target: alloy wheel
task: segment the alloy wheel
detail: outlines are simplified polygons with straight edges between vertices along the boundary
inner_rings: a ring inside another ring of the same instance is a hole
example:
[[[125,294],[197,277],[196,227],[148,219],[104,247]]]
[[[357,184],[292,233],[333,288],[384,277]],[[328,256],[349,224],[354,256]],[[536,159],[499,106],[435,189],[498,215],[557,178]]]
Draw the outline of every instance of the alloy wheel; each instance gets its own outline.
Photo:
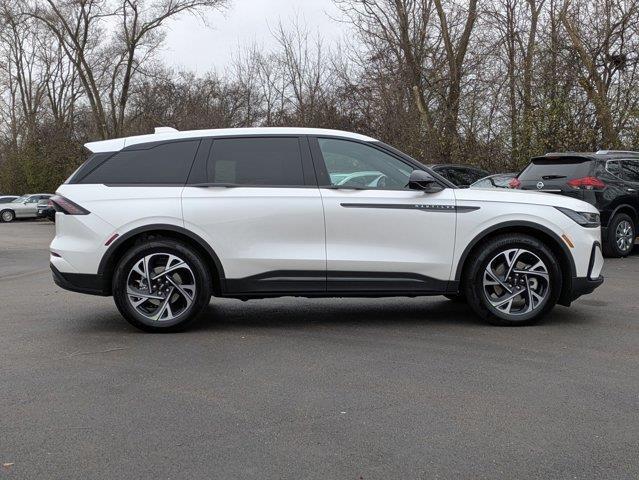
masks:
[[[634,235],[633,227],[630,222],[626,220],[622,220],[616,227],[615,235],[615,239],[618,247],[621,252],[625,253],[629,251],[633,246],[635,240]]]
[[[4,222],[11,222],[13,219],[13,214],[11,211],[7,210],[2,212],[2,217],[1,217]]]
[[[126,284],[128,301],[137,312],[153,322],[164,322],[172,320],[186,311],[194,301],[196,292],[195,277],[191,268],[184,260],[174,254],[166,253],[154,253],[145,256],[134,264],[128,275]]]
[[[525,315],[543,306],[550,292],[550,279],[548,269],[540,257],[528,250],[519,248],[514,248],[502,251],[493,257],[487,265],[483,274],[483,288],[485,296],[490,305],[498,312],[510,316]]]

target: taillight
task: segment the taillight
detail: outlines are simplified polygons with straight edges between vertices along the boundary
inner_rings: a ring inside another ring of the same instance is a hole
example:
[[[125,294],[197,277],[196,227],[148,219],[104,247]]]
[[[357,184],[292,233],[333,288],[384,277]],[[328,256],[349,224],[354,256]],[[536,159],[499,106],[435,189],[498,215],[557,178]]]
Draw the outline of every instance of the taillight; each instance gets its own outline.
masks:
[[[511,179],[508,185],[509,185],[509,188],[516,189],[520,188],[521,186],[521,182],[518,178],[515,178]]]
[[[89,211],[80,206],[68,199],[62,196],[56,195],[49,199],[49,206],[53,207],[56,211],[69,215],[86,215],[90,213]]]
[[[597,177],[588,176],[584,177],[570,180],[567,183],[567,185],[573,188],[577,189],[596,190],[600,190],[605,188],[605,183]]]

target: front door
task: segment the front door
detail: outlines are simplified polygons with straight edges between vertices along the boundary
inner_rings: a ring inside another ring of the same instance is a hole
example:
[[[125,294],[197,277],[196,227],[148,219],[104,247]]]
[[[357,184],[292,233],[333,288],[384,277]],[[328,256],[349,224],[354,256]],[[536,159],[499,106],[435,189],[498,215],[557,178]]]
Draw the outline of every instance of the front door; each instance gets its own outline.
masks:
[[[311,138],[311,143],[325,212],[327,268],[327,287],[329,291],[362,292],[384,292],[427,293],[444,292],[450,279],[455,239],[456,209],[453,189],[446,188],[439,192],[430,194],[407,188],[408,178],[415,167],[381,147],[364,142],[326,137]]]

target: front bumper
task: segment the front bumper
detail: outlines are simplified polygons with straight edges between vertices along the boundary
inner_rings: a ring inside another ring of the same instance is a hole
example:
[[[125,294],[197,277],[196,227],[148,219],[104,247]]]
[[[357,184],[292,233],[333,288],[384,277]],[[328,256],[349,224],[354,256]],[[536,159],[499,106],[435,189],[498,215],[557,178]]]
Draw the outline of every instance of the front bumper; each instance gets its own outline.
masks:
[[[594,279],[577,277],[572,279],[569,299],[569,303],[584,295],[591,293],[604,282],[604,277],[600,275],[600,276]]]
[[[59,286],[64,289],[75,292],[94,295],[107,296],[111,295],[110,288],[102,275],[96,274],[71,273],[65,272],[61,272],[52,264],[50,264],[54,282]]]
[[[601,246],[599,242],[594,242],[591,252],[586,277],[572,277],[570,283],[570,288],[564,290],[558,303],[562,305],[569,306],[571,302],[584,295],[591,293],[604,282],[604,278],[601,274],[601,270],[603,265],[603,259],[601,250]]]

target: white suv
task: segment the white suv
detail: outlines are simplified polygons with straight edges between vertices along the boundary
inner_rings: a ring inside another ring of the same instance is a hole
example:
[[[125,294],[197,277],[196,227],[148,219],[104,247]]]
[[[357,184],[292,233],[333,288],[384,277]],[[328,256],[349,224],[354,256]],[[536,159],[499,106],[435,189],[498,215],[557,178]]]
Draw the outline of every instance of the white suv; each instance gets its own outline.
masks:
[[[180,132],[162,127],[154,134],[96,142],[85,145],[93,154],[58,190],[52,201],[56,209],[56,236],[51,245],[51,265],[55,282],[64,288],[85,293],[113,296],[118,309],[130,323],[146,331],[172,331],[185,327],[209,302],[211,296],[247,299],[283,296],[317,297],[442,295],[467,301],[477,314],[495,325],[531,324],[558,303],[568,306],[576,297],[592,291],[603,282],[599,218],[596,208],[582,201],[551,194],[511,190],[460,189],[398,150],[366,136],[339,131],[295,128],[256,128]]]

